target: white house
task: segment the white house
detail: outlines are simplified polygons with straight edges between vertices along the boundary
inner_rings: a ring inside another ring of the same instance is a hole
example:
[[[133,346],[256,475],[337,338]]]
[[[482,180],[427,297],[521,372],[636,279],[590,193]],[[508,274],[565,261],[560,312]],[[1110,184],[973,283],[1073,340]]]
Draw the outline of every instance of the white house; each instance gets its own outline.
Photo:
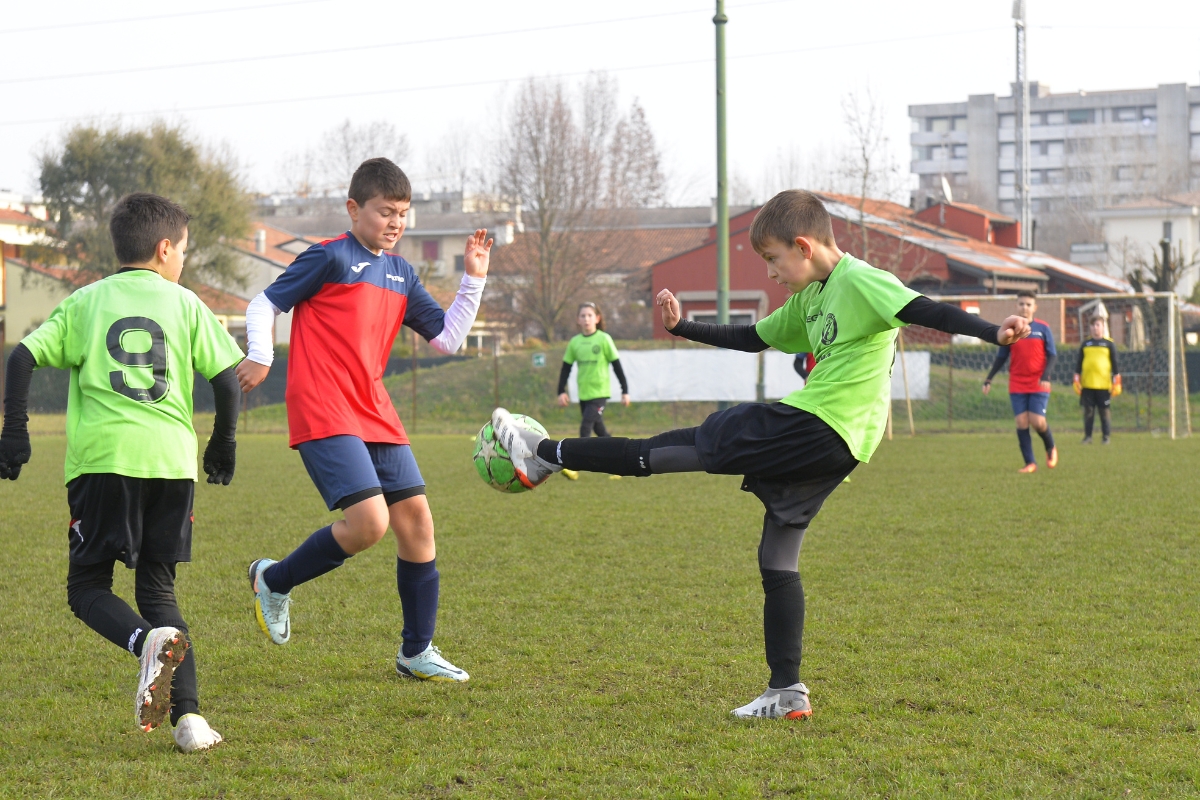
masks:
[[[1161,241],[1170,240],[1172,253],[1181,253],[1184,264],[1200,261],[1200,191],[1161,197],[1150,197],[1099,210],[1096,215],[1103,225],[1104,245],[1072,245],[1072,262],[1106,267],[1110,274],[1123,274],[1140,259],[1150,262],[1154,254],[1161,252]],[[1182,295],[1190,295],[1200,275],[1200,269],[1194,267],[1184,272],[1178,288]]]

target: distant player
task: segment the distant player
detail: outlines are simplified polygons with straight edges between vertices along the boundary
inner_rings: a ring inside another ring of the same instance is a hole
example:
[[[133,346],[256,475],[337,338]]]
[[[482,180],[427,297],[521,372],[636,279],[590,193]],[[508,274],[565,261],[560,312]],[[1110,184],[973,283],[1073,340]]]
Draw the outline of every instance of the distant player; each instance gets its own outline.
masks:
[[[604,320],[596,304],[588,302],[578,308],[577,323],[581,332],[570,340],[564,353],[558,386],[558,404],[565,407],[570,403],[566,385],[573,365],[578,365],[578,392],[582,418],[579,436],[586,438],[594,434],[599,437],[610,436],[602,418],[606,403],[611,394],[609,367],[610,363],[621,387],[621,403],[627,407],[630,403],[628,385],[619,357],[619,353],[611,336],[604,331]]]
[[[223,740],[199,714],[195,658],[174,591],[177,563],[190,561],[197,443],[192,421],[193,374],[197,370],[213,384],[217,418],[202,461],[210,483],[228,485],[234,475],[236,422],[240,395],[233,367],[243,358],[239,347],[194,293],[177,285],[188,243],[188,214],[175,203],[152,194],[130,194],[118,201],[111,216],[110,233],[121,270],[70,295],[14,349],[8,361],[4,425],[0,440],[0,478],[16,480],[30,455],[26,408],[32,371],[47,366],[70,370],[65,476],[70,513],[67,600],[73,612],[88,626],[141,661],[134,709],[138,726],[148,732],[169,716],[178,746],[186,752],[208,749]],[[112,591],[114,563],[119,560],[135,571],[136,612]]]
[[[982,387],[983,394],[989,394],[993,377],[1009,362],[1009,394],[1017,428],[1017,437],[1025,465],[1018,472],[1031,474],[1037,470],[1030,432],[1031,427],[1038,433],[1044,443],[1047,468],[1057,467],[1058,457],[1053,435],[1046,420],[1048,402],[1052,387],[1050,377],[1057,354],[1051,329],[1045,322],[1034,318],[1036,311],[1036,293],[1024,289],[1017,294],[1018,315],[1030,321],[1030,335],[1009,346],[1001,346]]]
[[[805,607],[798,560],[804,533],[826,498],[859,463],[867,461],[882,439],[886,425],[897,328],[910,323],[977,337],[993,343],[1011,344],[1029,332],[1022,317],[1011,317],[997,327],[956,307],[931,300],[902,285],[896,277],[838,250],[829,214],[818,197],[805,191],[787,191],[775,196],[759,212],[751,227],[751,244],[766,262],[768,277],[793,292],[783,306],[754,325],[716,325],[683,320],[677,299],[665,288],[657,297],[665,329],[678,336],[725,348],[758,353],[772,346],[786,353],[813,352],[817,361],[805,387],[777,403],[746,403],[712,414],[698,427],[671,431],[648,439],[615,438],[550,440],[515,426],[508,411],[497,409],[492,418],[498,439],[511,455],[521,481],[532,488],[563,467],[632,476],[682,472],[744,475],[743,490],[753,492],[766,507],[758,559],[765,597],[763,614],[766,660],[771,672],[767,689],[756,699],[732,712],[737,717],[800,718],[812,715],[807,687],[799,680]]]
[[[352,176],[346,206],[352,223],[349,232],[306,249],[268,289],[253,299],[247,311],[248,358],[236,372],[245,392],[265,380],[273,357],[271,330],[275,315],[294,309],[288,368],[287,407],[291,447],[296,449],[329,510],[340,509],[345,518],[316,531],[282,561],[262,557],[250,564],[249,575],[260,626],[276,645],[290,640],[291,589],[328,572],[380,541],[390,526],[398,539],[396,577],[403,617],[402,643],[394,665],[400,676],[439,681],[466,682],[468,674],[445,659],[433,643],[439,595],[433,522],[422,478],[404,430],[381,379],[400,325],[407,325],[441,353],[456,353],[474,322],[485,283],[492,243],[480,229],[466,241],[463,277],[456,298],[445,312],[430,295],[407,260],[391,252],[404,233],[411,197],[410,181],[398,166],[383,157],[364,161]]]
[[[1084,444],[1091,444],[1096,412],[1100,413],[1103,444],[1109,444],[1111,435],[1111,397],[1119,396],[1122,390],[1115,345],[1105,334],[1105,319],[1099,315],[1091,319],[1090,329],[1091,337],[1081,345],[1072,382],[1079,394],[1084,416]]]
[[[807,381],[816,363],[815,355],[811,353],[798,353],[794,355],[793,365],[793,369],[803,380]]]

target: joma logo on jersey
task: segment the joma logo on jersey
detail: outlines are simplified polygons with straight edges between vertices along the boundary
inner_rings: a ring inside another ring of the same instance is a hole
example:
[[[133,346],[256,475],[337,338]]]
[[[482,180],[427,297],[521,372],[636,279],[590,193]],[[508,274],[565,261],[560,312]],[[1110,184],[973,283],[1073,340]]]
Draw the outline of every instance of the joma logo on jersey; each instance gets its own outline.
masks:
[[[827,345],[831,345],[836,339],[838,331],[837,323],[834,314],[828,313],[822,330],[821,339],[822,344]]]

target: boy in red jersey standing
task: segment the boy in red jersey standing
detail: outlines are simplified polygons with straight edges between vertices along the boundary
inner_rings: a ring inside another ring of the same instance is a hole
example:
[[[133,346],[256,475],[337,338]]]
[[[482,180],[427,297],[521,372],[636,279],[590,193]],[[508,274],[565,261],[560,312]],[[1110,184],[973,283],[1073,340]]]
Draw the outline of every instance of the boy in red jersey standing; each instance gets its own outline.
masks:
[[[285,644],[290,638],[290,590],[334,569],[350,557],[376,544],[391,526],[398,540],[397,581],[404,622],[396,669],[401,676],[438,681],[466,682],[469,674],[445,660],[433,643],[439,592],[433,524],[422,479],[406,435],[381,380],[395,337],[403,323],[444,354],[456,352],[475,320],[488,269],[492,242],[481,229],[468,239],[464,256],[465,274],[454,302],[445,312],[422,286],[413,266],[390,251],[403,234],[411,198],[411,186],[403,171],[384,157],[367,160],[353,174],[346,206],[352,221],[350,232],[307,249],[273,284],[252,301],[247,311],[248,359],[236,370],[243,390],[248,392],[266,378],[272,358],[271,326],[275,315],[294,308],[286,396],[291,446],[299,451],[306,469],[330,510],[341,509],[345,518],[318,530],[283,560],[257,559],[248,569],[259,624],[274,644]]]
[[[1000,347],[992,367],[983,384],[982,390],[985,395],[989,393],[992,379],[1009,359],[1009,387],[1010,399],[1017,427],[1017,436],[1025,464],[1018,472],[1033,473],[1037,470],[1029,428],[1037,432],[1045,446],[1047,468],[1057,467],[1058,456],[1053,436],[1046,419],[1047,407],[1052,386],[1050,377],[1056,356],[1053,334],[1046,322],[1033,318],[1036,311],[1036,293],[1027,289],[1017,294],[1018,315],[1030,321],[1030,335],[1010,345]]]

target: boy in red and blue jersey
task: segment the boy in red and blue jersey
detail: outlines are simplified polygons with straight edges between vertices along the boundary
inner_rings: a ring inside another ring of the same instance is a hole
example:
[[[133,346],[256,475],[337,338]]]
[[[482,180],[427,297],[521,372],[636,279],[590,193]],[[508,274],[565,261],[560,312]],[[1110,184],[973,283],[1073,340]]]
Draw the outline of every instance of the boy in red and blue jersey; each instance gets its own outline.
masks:
[[[329,509],[341,509],[345,518],[318,530],[282,561],[260,558],[249,566],[259,624],[276,645],[290,640],[290,590],[336,568],[348,558],[376,544],[391,526],[398,542],[397,583],[404,622],[396,669],[402,676],[431,680],[463,682],[470,676],[443,658],[433,643],[439,593],[433,523],[422,478],[403,427],[382,381],[392,344],[403,323],[444,354],[457,352],[476,318],[488,268],[492,242],[481,229],[468,239],[464,256],[464,276],[454,302],[445,312],[422,285],[412,265],[391,252],[404,232],[412,191],[406,175],[387,158],[364,161],[352,178],[346,207],[353,223],[349,232],[305,250],[247,309],[248,358],[236,372],[244,392],[265,380],[272,358],[271,328],[276,314],[294,309],[286,394],[290,446],[298,450],[308,472]]]
[[[1037,470],[1033,449],[1030,428],[1037,432],[1044,444],[1047,456],[1046,464],[1049,469],[1057,466],[1058,456],[1053,436],[1046,419],[1047,407],[1052,386],[1050,377],[1057,355],[1052,331],[1046,322],[1033,318],[1036,311],[1036,294],[1028,289],[1017,294],[1018,315],[1030,320],[1030,334],[1012,345],[1000,347],[990,371],[983,384],[983,394],[989,394],[992,379],[1009,361],[1009,386],[1010,400],[1016,423],[1018,441],[1026,465],[1018,471],[1031,474]]]

